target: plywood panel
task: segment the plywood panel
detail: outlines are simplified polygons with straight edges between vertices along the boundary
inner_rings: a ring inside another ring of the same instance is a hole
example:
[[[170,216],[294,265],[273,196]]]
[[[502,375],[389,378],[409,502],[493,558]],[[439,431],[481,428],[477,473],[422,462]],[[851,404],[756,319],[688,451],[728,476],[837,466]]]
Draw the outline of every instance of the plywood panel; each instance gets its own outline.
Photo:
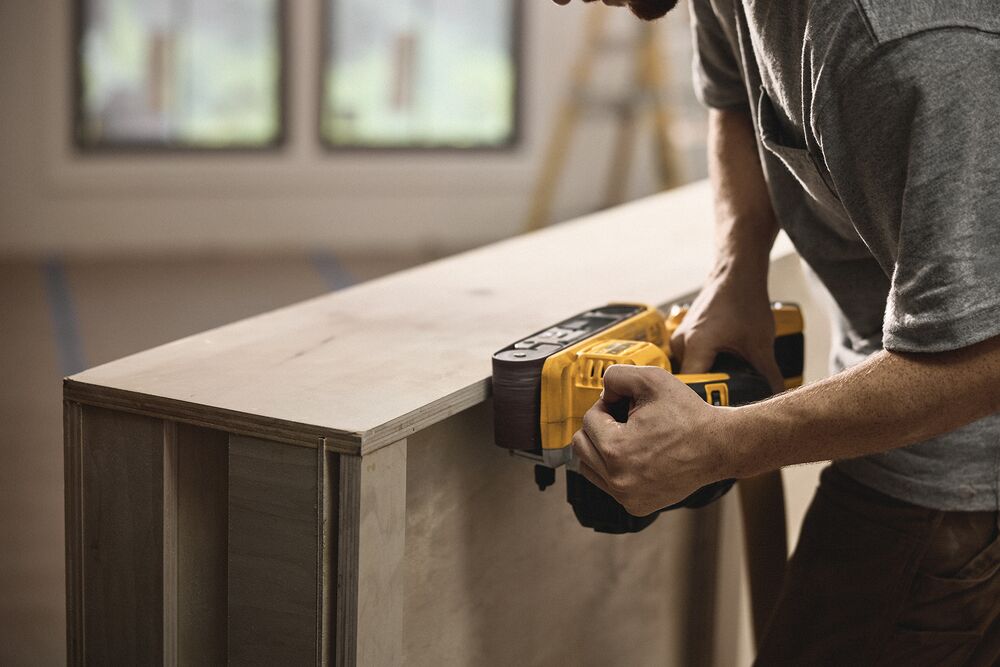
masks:
[[[283,445],[267,441],[233,436],[229,445],[228,643],[229,661],[239,665],[316,664],[321,638],[322,602],[320,598],[318,512],[320,492],[317,473],[318,449]]]
[[[85,408],[82,417],[83,596],[85,607],[85,659],[88,664],[150,665],[162,662],[163,650],[163,421],[95,408]]]
[[[228,484],[228,434],[181,424],[176,426],[177,464],[177,613],[177,658],[180,665],[225,665],[227,648]]]
[[[360,462],[361,481],[360,490],[358,561],[357,665],[403,665],[404,553],[406,530],[407,442],[400,441],[362,458]]]
[[[724,504],[737,494],[731,492],[719,501],[707,506],[690,512],[688,518],[691,524],[691,536],[688,543],[688,556],[686,596],[687,604],[682,604],[677,619],[682,628],[681,636],[688,639],[681,644],[682,654],[679,665],[706,667],[718,664],[720,649],[735,632],[736,627],[735,618],[727,615],[725,609],[733,604],[735,596],[732,588],[727,586],[726,576],[720,576],[720,565],[721,517]],[[738,570],[735,574],[735,581],[739,580],[741,574]]]
[[[687,648],[689,643],[703,643],[702,655],[710,652],[711,635],[688,635],[687,617],[698,614],[706,592],[698,588],[691,549],[694,512],[666,513],[641,534],[617,536],[597,534],[578,525],[566,500],[563,479],[542,493],[534,486],[531,462],[507,454],[492,445],[490,404],[486,403],[455,416],[410,438],[407,447],[407,514],[405,560],[404,663],[410,665],[472,664],[477,665],[680,665],[699,651]]]

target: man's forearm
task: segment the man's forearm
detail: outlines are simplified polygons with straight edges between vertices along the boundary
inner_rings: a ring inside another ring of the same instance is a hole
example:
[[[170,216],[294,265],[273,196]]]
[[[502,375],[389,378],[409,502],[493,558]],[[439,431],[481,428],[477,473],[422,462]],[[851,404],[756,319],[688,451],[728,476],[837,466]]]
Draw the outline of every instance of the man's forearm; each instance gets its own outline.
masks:
[[[776,390],[784,385],[773,352],[774,323],[770,308],[767,284],[770,251],[777,232],[777,224],[760,162],[752,120],[746,112],[738,110],[711,110],[709,116],[709,169],[715,195],[715,220],[716,254],[714,265],[687,315],[670,340],[671,356],[680,361],[680,373],[698,373],[710,370],[720,350],[738,354],[764,375]]]
[[[751,116],[744,111],[711,109],[709,113],[709,132],[708,143],[709,174],[715,193],[716,237],[717,254],[715,272],[734,271],[743,279],[766,280],[769,256],[778,228],[761,166]]]
[[[901,447],[947,432],[1000,410],[1000,336],[962,349],[945,353],[903,354],[882,351],[855,367],[824,380],[756,404],[727,411],[725,441],[729,449],[727,457],[732,477],[745,477],[790,464],[855,457]]]

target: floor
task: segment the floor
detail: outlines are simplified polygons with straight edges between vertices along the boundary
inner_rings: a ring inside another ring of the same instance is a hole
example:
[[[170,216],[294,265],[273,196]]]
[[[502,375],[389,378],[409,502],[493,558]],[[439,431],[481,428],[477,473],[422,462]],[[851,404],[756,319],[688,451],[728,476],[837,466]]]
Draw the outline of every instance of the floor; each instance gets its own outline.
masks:
[[[0,262],[0,429],[0,665],[57,665],[65,663],[63,495],[61,377],[78,371],[194,333],[422,263],[434,258],[422,255],[386,258],[338,258],[329,253],[309,256],[164,258],[119,260],[60,260]]]

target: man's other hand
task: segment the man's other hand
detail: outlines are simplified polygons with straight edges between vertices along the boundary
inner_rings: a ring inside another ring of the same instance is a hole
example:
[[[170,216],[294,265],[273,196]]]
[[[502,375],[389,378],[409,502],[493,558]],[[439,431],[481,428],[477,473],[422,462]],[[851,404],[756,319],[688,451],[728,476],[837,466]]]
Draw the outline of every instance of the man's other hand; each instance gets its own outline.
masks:
[[[784,382],[774,355],[775,326],[767,291],[763,282],[743,278],[736,272],[723,268],[713,272],[670,340],[671,355],[680,362],[679,373],[708,373],[718,354],[724,352],[733,354],[745,360],[767,379],[776,394],[784,390]]]
[[[584,415],[582,429],[574,435],[572,445],[580,463],[580,471],[586,478],[612,496],[634,516],[644,516],[683,499],[705,484],[729,477],[725,431],[725,409],[710,406],[688,387],[661,368],[614,365],[605,372],[603,397]],[[622,402],[628,402],[627,422],[618,422],[614,415]]]

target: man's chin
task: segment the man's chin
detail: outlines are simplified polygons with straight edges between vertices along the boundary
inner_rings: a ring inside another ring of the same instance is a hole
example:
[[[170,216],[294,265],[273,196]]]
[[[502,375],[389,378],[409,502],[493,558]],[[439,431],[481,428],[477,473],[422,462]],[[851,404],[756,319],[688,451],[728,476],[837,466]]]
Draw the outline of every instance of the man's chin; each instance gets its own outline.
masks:
[[[676,6],[678,0],[628,0],[628,6],[635,15],[641,19],[651,21],[661,18],[668,12]]]

